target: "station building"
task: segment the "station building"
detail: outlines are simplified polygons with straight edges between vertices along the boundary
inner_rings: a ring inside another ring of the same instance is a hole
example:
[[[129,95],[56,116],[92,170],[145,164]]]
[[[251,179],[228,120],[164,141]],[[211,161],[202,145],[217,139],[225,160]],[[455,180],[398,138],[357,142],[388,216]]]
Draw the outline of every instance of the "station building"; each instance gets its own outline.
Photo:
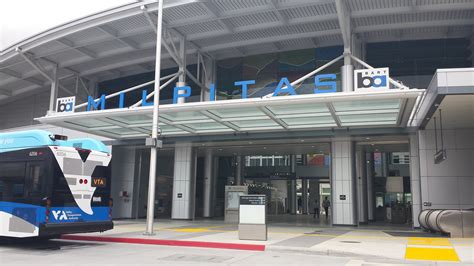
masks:
[[[236,208],[235,199],[242,187],[247,193],[267,195],[269,221],[277,223],[347,225],[380,225],[418,227],[418,215],[422,209],[474,209],[474,2],[469,0],[382,1],[378,0],[208,0],[164,1],[159,116],[160,136],[164,146],[158,151],[156,183],[155,217],[173,219],[221,218]],[[102,140],[112,147],[112,188],[115,218],[145,218],[147,207],[150,155],[145,139],[151,134],[156,51],[157,5],[156,1],[138,1],[63,24],[8,47],[0,53],[0,131],[43,129],[73,137],[88,135]],[[326,198],[331,204],[326,221],[323,204]]]

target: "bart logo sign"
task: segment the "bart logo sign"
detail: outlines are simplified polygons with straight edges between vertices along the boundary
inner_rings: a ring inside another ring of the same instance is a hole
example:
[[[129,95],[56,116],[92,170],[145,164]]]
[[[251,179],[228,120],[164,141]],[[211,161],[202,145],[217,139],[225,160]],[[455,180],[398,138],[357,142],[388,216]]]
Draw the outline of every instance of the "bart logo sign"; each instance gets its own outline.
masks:
[[[59,98],[57,99],[56,108],[56,112],[74,112],[75,102],[75,96],[71,96],[73,97],[69,97]]]
[[[354,87],[355,87],[354,91],[364,90],[377,89],[389,89],[389,68],[378,68],[376,69],[363,69],[354,71]]]

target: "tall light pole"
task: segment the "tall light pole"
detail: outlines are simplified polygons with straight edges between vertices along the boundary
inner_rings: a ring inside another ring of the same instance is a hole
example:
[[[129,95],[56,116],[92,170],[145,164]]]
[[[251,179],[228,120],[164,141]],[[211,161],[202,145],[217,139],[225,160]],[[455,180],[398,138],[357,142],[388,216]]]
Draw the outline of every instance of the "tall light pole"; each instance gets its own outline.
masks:
[[[156,171],[158,142],[159,120],[159,105],[160,83],[161,55],[162,22],[163,6],[163,0],[158,0],[158,9],[156,45],[155,75],[154,92],[153,116],[152,129],[152,135],[150,141],[147,140],[147,144],[151,144],[150,163],[149,180],[147,212],[147,216],[146,235],[153,235],[154,212],[155,198]]]

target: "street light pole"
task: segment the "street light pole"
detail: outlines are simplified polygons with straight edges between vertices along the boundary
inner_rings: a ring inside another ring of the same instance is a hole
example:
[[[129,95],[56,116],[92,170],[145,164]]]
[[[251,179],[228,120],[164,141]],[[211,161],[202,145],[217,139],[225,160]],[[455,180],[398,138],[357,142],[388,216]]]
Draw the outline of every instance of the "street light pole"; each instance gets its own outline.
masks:
[[[153,115],[152,130],[152,134],[151,138],[152,142],[150,157],[149,186],[148,190],[147,219],[146,230],[145,235],[153,235],[154,212],[155,198],[156,171],[158,142],[159,120],[159,105],[160,83],[161,55],[162,22],[163,6],[163,0],[158,0],[158,8],[156,46],[155,74],[154,93]]]

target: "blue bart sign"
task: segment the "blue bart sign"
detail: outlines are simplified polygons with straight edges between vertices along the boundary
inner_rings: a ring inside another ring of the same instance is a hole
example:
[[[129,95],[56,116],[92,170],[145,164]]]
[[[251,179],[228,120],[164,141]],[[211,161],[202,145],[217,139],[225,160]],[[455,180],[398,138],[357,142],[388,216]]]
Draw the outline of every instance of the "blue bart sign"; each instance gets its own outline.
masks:
[[[388,68],[380,68],[382,69],[360,70],[354,70],[354,77],[355,91],[366,89],[388,89]],[[313,93],[317,94],[324,93],[330,93],[337,92],[336,74],[322,74],[314,76],[314,86]],[[282,77],[273,91],[273,96],[286,95],[298,95],[287,77]],[[99,99],[95,99],[88,95],[87,111],[94,110],[104,110],[105,108],[106,97],[104,93]],[[187,98],[191,96],[193,90],[188,86],[176,86],[173,91],[173,104],[177,103],[179,98]],[[247,99],[249,86],[256,84],[255,80],[234,81],[234,85],[241,88],[242,99]],[[152,106],[154,102],[147,102],[147,90],[142,90],[142,106]],[[215,84],[210,84],[210,92],[209,101],[215,101],[216,95],[216,88]],[[119,93],[119,104],[118,108],[124,108],[125,97],[125,93]]]
[[[337,92],[336,74],[322,74],[314,77],[314,83],[315,87],[313,92],[316,94],[321,93]],[[293,95],[298,95],[287,77],[282,77],[273,92],[273,96],[286,95],[286,94]],[[96,110],[105,110],[106,95],[102,94],[97,100],[88,95],[87,111]],[[188,86],[178,86],[174,87],[173,96],[173,104],[177,103],[179,98],[186,98],[191,96],[193,90]],[[241,88],[242,99],[247,99],[249,86],[255,84],[255,80],[234,81],[234,85]],[[211,84],[210,87],[209,101],[215,101],[216,92],[216,88],[215,84]],[[149,106],[153,105],[153,102],[147,102],[146,98],[147,94],[147,90],[142,90],[142,106]],[[118,108],[124,108],[125,97],[125,93],[119,93],[119,104]]]

